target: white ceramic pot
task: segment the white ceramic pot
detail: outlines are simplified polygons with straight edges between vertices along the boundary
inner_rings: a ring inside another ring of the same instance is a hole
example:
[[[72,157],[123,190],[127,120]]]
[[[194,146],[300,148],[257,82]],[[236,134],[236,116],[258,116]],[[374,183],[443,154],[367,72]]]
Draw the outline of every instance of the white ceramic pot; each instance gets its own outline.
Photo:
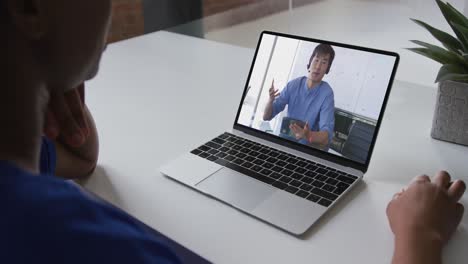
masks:
[[[468,145],[468,84],[452,81],[446,81],[439,83],[439,86],[436,99],[437,99],[434,115],[431,136],[435,139],[451,142],[464,145]]]

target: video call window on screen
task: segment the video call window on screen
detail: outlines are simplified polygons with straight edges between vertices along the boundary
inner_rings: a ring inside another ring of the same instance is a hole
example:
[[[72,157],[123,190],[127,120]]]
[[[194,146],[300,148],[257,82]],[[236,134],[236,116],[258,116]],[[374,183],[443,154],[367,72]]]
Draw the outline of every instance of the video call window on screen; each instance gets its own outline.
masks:
[[[396,58],[392,56],[325,44],[277,36],[264,33],[248,84],[248,90],[243,101],[238,123],[292,141],[296,142],[362,163],[366,161],[391,77]]]

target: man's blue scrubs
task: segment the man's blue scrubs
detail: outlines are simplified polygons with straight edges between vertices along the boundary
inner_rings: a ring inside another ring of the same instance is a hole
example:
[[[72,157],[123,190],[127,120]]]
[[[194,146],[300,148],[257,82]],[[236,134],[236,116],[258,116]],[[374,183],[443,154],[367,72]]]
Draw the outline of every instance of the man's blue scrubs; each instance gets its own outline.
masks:
[[[330,143],[333,137],[334,129],[334,112],[335,108],[334,103],[334,94],[332,89],[328,83],[323,81],[311,90],[307,86],[307,77],[299,77],[289,82],[281,92],[278,98],[273,102],[272,117],[274,117],[285,109],[288,104],[287,117],[300,120],[304,122],[308,122],[309,126],[312,131],[327,131],[329,139],[328,142]],[[308,141],[303,139],[298,142],[308,145]],[[290,136],[281,134],[281,136],[291,139]]]

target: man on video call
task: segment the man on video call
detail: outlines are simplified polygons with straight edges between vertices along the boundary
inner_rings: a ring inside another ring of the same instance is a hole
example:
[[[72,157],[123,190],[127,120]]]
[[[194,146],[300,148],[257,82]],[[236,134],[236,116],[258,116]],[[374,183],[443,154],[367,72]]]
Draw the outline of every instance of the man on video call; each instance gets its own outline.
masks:
[[[322,80],[325,74],[328,74],[335,56],[335,52],[331,46],[326,44],[320,44],[314,50],[309,60],[307,67],[309,72],[307,77],[300,77],[293,80],[288,83],[281,93],[274,86],[274,79],[269,92],[269,100],[265,108],[263,119],[267,122],[284,110],[286,105],[288,105],[288,110],[287,117],[299,121],[290,123],[289,128],[298,142],[328,151],[329,145],[333,137],[334,125],[334,94],[332,89],[328,83]],[[291,137],[281,132],[280,136],[289,138]]]

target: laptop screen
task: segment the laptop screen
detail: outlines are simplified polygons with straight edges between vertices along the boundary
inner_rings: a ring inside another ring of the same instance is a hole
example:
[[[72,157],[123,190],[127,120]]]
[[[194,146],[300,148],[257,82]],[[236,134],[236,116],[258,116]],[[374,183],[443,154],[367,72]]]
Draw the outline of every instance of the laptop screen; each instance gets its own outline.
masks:
[[[236,123],[258,131],[270,134],[282,139],[348,159],[365,165],[373,145],[387,92],[390,87],[398,59],[396,54],[323,41],[311,40],[267,33],[263,33],[259,44]]]

